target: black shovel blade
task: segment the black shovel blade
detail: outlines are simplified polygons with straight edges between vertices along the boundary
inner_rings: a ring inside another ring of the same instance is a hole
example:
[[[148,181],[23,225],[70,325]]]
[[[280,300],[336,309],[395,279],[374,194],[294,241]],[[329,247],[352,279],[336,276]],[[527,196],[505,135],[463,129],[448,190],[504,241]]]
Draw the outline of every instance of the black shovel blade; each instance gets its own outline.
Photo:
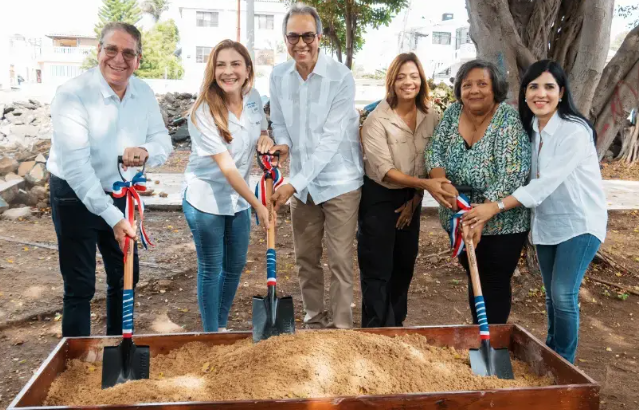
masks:
[[[104,348],[103,358],[102,385],[102,390],[130,380],[149,379],[150,357],[149,346],[138,346],[134,344],[130,338],[126,338],[117,346],[109,346]]]
[[[293,299],[289,296],[275,299],[273,303],[267,298],[257,296],[253,298],[252,316],[253,326],[253,341],[256,343],[260,341],[265,340],[272,336],[276,336],[282,334],[295,334],[295,329],[294,310]]]
[[[481,345],[479,349],[470,349],[470,360],[473,373],[480,376],[496,376],[501,379],[514,379],[510,355],[508,349],[504,348],[496,349],[492,348],[488,340],[482,340]]]

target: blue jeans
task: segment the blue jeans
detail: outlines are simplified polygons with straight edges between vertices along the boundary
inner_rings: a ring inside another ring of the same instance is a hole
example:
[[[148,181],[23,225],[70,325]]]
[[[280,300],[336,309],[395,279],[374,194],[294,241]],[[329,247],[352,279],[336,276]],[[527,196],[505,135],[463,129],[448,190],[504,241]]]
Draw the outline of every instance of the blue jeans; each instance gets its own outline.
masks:
[[[199,307],[205,332],[217,332],[219,328],[226,328],[230,309],[239,284],[241,274],[246,264],[250,232],[250,209],[241,211],[231,216],[210,214],[198,210],[183,199],[183,211],[194,238],[198,260],[197,294]]]
[[[570,363],[574,363],[578,341],[579,321],[579,312],[578,299],[579,289],[587,268],[593,259],[601,243],[596,237],[590,234],[583,234],[556,245],[536,245],[539,263],[546,292],[546,304],[548,319],[548,332],[546,344]]]

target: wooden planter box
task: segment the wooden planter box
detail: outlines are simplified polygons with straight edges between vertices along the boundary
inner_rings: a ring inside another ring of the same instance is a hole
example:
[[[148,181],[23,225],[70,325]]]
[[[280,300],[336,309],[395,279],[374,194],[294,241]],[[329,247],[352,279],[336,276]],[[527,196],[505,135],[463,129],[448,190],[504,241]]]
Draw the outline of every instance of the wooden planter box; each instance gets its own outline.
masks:
[[[66,338],[62,340],[7,409],[134,409],[149,408],[182,410],[214,408],[224,410],[253,409],[280,409],[284,410],[301,409],[323,410],[330,409],[383,409],[406,410],[411,409],[536,410],[599,410],[599,384],[555,353],[519,325],[491,325],[491,343],[495,348],[508,347],[515,357],[529,364],[538,375],[551,373],[557,382],[554,386],[474,391],[419,393],[376,396],[355,396],[331,398],[215,402],[164,403],[134,404],[122,406],[60,407],[46,407],[42,405],[52,382],[65,368],[67,360],[75,358],[101,358],[103,346],[117,343],[119,338],[109,337]],[[431,344],[439,346],[450,346],[460,349],[476,348],[479,344],[477,326],[434,326],[430,327],[360,329],[357,330],[390,336],[409,334],[419,334],[425,336]],[[137,344],[150,346],[152,356],[164,354],[187,343],[197,341],[213,345],[233,343],[238,340],[251,337],[251,332],[232,332],[228,333],[199,333],[137,336],[135,340]]]

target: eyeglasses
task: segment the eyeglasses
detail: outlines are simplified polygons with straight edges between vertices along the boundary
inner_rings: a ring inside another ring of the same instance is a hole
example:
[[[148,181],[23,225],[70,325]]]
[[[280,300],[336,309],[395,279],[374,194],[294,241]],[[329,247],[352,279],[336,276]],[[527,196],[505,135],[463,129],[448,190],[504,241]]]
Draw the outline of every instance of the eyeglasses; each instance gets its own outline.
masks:
[[[310,44],[314,41],[316,37],[316,33],[311,32],[307,32],[302,34],[292,33],[287,34],[286,37],[289,44],[294,45],[298,44],[300,37],[304,42],[306,44]]]
[[[139,54],[129,49],[125,49],[121,51],[116,47],[114,46],[107,46],[103,48],[107,56],[112,58],[115,57],[121,52],[122,56],[125,60],[130,61],[137,57],[138,55]]]

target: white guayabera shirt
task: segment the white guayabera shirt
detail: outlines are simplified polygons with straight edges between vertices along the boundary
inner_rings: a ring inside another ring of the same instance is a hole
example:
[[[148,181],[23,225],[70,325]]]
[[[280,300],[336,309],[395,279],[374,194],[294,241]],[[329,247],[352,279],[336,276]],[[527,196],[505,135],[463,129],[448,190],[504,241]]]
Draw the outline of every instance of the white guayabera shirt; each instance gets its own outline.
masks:
[[[593,140],[592,130],[582,121],[570,121],[562,119],[556,112],[540,133],[537,117],[533,123],[534,134],[531,179],[529,184],[516,190],[513,195],[519,202],[528,208],[532,208],[532,221],[531,226],[533,243],[541,245],[556,245],[583,234],[592,234],[603,242],[606,235],[607,211],[605,194],[603,190],[598,158]]]
[[[289,145],[291,158],[290,183],[295,189],[297,198],[306,204],[308,193],[313,198],[314,203],[318,204],[354,190],[362,186],[364,173],[361,149],[359,141],[359,115],[354,105],[355,93],[355,84],[351,71],[345,66],[324,55],[321,51],[314,69],[305,82],[296,69],[294,60],[290,60],[275,67],[270,77],[270,117],[276,143]]]
[[[117,158],[127,147],[144,147],[148,152],[147,166],[158,166],[165,162],[173,148],[153,91],[145,82],[135,77],[130,78],[124,97],[121,101],[96,67],[60,86],[57,91],[51,106],[51,114],[53,126],[52,146],[47,164],[50,173],[66,181],[89,211],[101,217],[112,227],[124,217],[122,212],[114,205],[111,197],[104,192],[111,192],[114,182],[121,180],[118,170]],[[130,168],[123,174],[129,181],[136,172],[135,168]]]

